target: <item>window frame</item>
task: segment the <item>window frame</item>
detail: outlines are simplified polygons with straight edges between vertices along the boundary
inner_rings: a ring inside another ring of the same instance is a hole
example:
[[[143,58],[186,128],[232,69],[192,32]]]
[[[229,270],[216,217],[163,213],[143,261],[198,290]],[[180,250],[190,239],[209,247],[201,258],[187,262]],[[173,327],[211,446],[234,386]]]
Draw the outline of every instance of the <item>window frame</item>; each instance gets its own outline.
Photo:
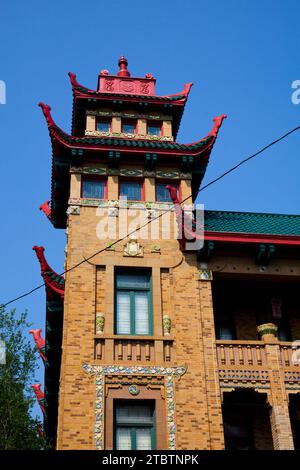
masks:
[[[131,443],[133,443],[131,451],[136,449],[136,432],[137,428],[151,428],[151,450],[156,450],[156,401],[152,400],[142,399],[136,400],[130,399],[132,400],[114,400],[113,405],[113,449],[117,451],[117,428],[125,428],[130,429]],[[118,405],[131,406],[148,406],[151,410],[151,423],[137,423],[123,424],[117,424],[116,413]]]
[[[108,196],[108,179],[107,177],[103,177],[96,175],[82,175],[80,196],[82,199],[86,199],[95,200],[93,199],[100,200],[107,200]],[[104,182],[104,194],[103,198],[93,198],[87,197],[83,195],[84,189],[84,182],[86,181],[95,181]]]
[[[151,136],[162,137],[164,135],[163,132],[163,121],[147,121],[147,123],[146,134]],[[159,127],[159,134],[150,134],[148,131],[148,130],[151,125],[153,126],[154,125],[158,127]]]
[[[138,202],[145,201],[145,179],[137,178],[126,178],[119,177],[118,186],[118,197],[120,200],[121,194],[121,184],[124,183],[141,183],[141,198],[139,199],[127,199],[128,201],[133,202]]]
[[[96,119],[96,129],[94,129],[98,132],[106,132],[111,133],[112,131],[112,119],[111,117],[101,116],[97,116]],[[109,129],[108,131],[104,131],[98,130],[98,122],[99,122],[101,121],[105,122],[109,124]]]
[[[168,201],[159,201],[157,197],[157,186],[158,184],[167,185],[177,185],[177,195],[180,202],[182,199],[182,193],[181,184],[181,180],[176,180],[160,179],[156,178],[155,181],[155,201],[161,203],[172,203],[172,200]]]
[[[153,336],[153,299],[152,276],[152,271],[143,269],[136,268],[122,269],[123,268],[115,270],[114,276],[114,334],[121,336],[136,336],[134,337],[145,336],[149,337]],[[135,304],[135,292],[148,292],[148,334],[140,334],[136,333]],[[130,333],[125,334],[123,333],[118,333],[117,327],[118,325],[118,306],[117,308],[118,292],[130,292]],[[149,275],[149,288],[139,287],[126,287],[118,288],[117,283],[117,275],[124,273],[131,273],[136,275],[141,274],[145,274]]]

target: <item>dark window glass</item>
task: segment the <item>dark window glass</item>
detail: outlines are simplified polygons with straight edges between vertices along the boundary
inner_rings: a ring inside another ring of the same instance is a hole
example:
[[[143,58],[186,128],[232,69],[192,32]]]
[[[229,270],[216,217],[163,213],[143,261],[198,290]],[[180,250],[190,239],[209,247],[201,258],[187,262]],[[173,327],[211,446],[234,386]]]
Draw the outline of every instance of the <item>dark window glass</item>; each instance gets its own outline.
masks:
[[[148,123],[147,128],[147,134],[149,135],[160,136],[161,134],[161,124],[157,123]]]
[[[159,202],[172,202],[168,189],[165,187],[169,184],[173,186],[176,186],[177,190],[177,196],[178,194],[178,184],[173,182],[168,183],[164,182],[165,183],[156,183],[156,200]]]
[[[136,123],[134,122],[123,122],[122,125],[122,132],[125,133],[134,134],[135,132],[136,127]]]
[[[141,200],[142,190],[142,183],[140,182],[126,181],[120,181],[120,196],[127,197],[128,200],[139,201]]]
[[[115,448],[118,450],[148,450],[155,449],[155,436],[154,413],[154,407],[142,401],[141,402],[132,404],[117,404],[115,410],[115,425],[114,434]]]
[[[152,335],[152,313],[151,290],[151,277],[149,272],[123,272],[116,275],[116,321],[115,328],[116,334],[148,335]]]
[[[97,131],[104,132],[110,132],[110,120],[106,119],[98,119],[97,122]]]
[[[84,179],[83,181],[82,196],[83,198],[87,198],[104,199],[105,189],[105,181],[103,180],[91,179]]]
[[[235,333],[234,320],[231,312],[229,308],[227,310],[224,304],[223,309],[220,305],[218,310],[216,310],[215,317],[215,323],[216,335],[217,339],[228,340],[232,340],[236,339],[235,337]]]

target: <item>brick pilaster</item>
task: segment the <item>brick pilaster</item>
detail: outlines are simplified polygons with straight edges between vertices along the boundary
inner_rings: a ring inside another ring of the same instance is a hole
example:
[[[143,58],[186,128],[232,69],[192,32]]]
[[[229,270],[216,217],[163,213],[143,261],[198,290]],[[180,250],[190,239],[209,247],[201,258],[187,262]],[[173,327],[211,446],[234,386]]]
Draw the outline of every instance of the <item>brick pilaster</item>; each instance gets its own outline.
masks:
[[[273,441],[274,450],[292,450],[294,449],[288,404],[288,396],[285,388],[284,379],[284,374],[280,357],[280,347],[278,343],[266,344],[266,353],[268,366],[270,377],[270,403],[271,407],[270,412],[270,418]]]
[[[212,297],[211,281],[199,281],[200,310],[202,327],[202,337],[204,357],[205,378],[206,388],[210,441],[210,446],[211,450],[220,450],[224,449],[224,438],[222,414],[221,396],[220,392],[218,370],[217,356],[215,340],[214,317]]]

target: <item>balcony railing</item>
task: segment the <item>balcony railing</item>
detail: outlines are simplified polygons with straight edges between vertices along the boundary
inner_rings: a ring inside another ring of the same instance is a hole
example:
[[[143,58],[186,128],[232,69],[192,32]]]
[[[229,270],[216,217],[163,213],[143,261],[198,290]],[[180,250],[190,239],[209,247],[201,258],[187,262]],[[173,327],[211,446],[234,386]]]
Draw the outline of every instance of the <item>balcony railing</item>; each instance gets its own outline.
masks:
[[[169,337],[137,336],[134,337],[125,335],[97,335],[95,338],[95,350],[94,355],[96,360],[112,360],[115,362],[153,363],[158,362],[171,362],[173,358],[173,338]]]
[[[281,360],[282,364],[285,369],[295,369],[295,370],[299,369],[300,372],[300,345],[298,341],[298,344],[286,342],[281,342],[280,345],[280,350]]]
[[[220,381],[224,386],[229,382],[245,382],[249,384],[258,382],[265,383],[269,381],[271,370],[267,358],[265,344],[263,341],[230,340],[216,340],[217,352],[217,357]],[[300,382],[300,354],[299,343],[297,346],[290,342],[271,343],[279,348],[279,364],[284,373],[284,378],[285,382],[293,385]]]
[[[221,340],[216,340],[217,346],[218,366],[227,366],[252,367],[256,367],[260,366],[265,367],[266,363],[266,357],[264,344],[260,341],[243,341]]]

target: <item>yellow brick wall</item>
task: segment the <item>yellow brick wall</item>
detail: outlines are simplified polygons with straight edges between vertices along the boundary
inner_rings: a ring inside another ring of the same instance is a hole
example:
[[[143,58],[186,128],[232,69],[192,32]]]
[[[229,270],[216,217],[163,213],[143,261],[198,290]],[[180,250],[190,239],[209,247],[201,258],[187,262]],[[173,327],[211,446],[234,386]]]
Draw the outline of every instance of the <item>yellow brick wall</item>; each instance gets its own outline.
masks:
[[[181,254],[177,240],[161,239],[157,241],[149,240],[139,240],[144,254],[136,257],[124,256],[125,241],[120,243],[112,250],[105,251],[66,275],[62,361],[60,386],[57,449],[94,449],[95,413],[95,379],[82,370],[82,362],[112,365],[114,360],[114,268],[120,266],[148,268],[152,270],[153,292],[154,343],[155,361],[150,361],[145,365],[186,366],[187,372],[175,384],[176,421],[177,427],[177,449],[192,449],[211,450],[224,448],[221,401],[216,352],[211,285],[211,281],[199,281],[196,253]],[[288,410],[287,395],[283,385],[284,378],[280,361],[278,344],[266,344],[268,364],[271,373],[269,398],[271,409],[271,421],[274,446],[278,449],[293,449]],[[80,215],[70,215],[68,219],[68,239],[66,268],[74,265],[107,245],[107,240],[98,240],[95,228],[99,221],[95,207],[80,207]],[[95,315],[97,311],[105,312],[105,328],[103,336],[107,335],[103,359],[94,359],[95,332]],[[164,362],[162,316],[167,313],[172,321],[170,340],[173,345],[171,362]],[[250,337],[248,331],[253,331],[253,314],[249,312],[246,326],[239,325],[239,334]],[[117,199],[117,177],[109,176],[109,199]],[[153,245],[159,245],[160,251],[153,252]],[[230,262],[223,271],[231,269]],[[75,177],[72,186],[76,187],[77,181]],[[236,263],[242,271],[242,262]],[[124,360],[123,365],[132,365]]]
[[[189,255],[185,261],[176,240],[160,240],[156,242],[149,240],[140,240],[145,255],[140,258],[124,257],[124,243],[120,243],[114,250],[108,251],[66,275],[66,290],[63,344],[57,449],[93,449],[95,388],[94,380],[82,370],[82,362],[95,363],[94,352],[95,312],[105,311],[105,334],[114,333],[113,319],[114,306],[113,287],[113,266],[123,265],[152,268],[153,296],[154,335],[159,338],[162,334],[162,314],[169,314],[172,320],[171,334],[174,339],[173,360],[169,366],[178,366],[187,365],[187,372],[180,381],[176,380],[176,419],[178,428],[177,439],[177,449],[201,449],[222,448],[221,408],[219,399],[208,411],[207,396],[215,397],[219,392],[217,388],[210,390],[206,383],[216,366],[211,335],[213,328],[213,316],[209,290],[199,282],[195,255]],[[85,257],[105,246],[107,242],[98,240],[95,226],[98,221],[95,208],[81,207],[80,215],[70,215],[67,258],[67,267],[75,264]],[[113,361],[112,341],[106,343],[105,362]],[[157,359],[163,364],[162,348],[157,345]],[[159,244],[162,253],[152,253],[153,243]],[[216,435],[211,439],[210,432],[212,425]],[[203,327],[205,337],[211,340],[206,344],[203,340]],[[205,370],[206,361],[210,369],[207,376]],[[207,347],[206,359],[204,355],[204,347]]]

